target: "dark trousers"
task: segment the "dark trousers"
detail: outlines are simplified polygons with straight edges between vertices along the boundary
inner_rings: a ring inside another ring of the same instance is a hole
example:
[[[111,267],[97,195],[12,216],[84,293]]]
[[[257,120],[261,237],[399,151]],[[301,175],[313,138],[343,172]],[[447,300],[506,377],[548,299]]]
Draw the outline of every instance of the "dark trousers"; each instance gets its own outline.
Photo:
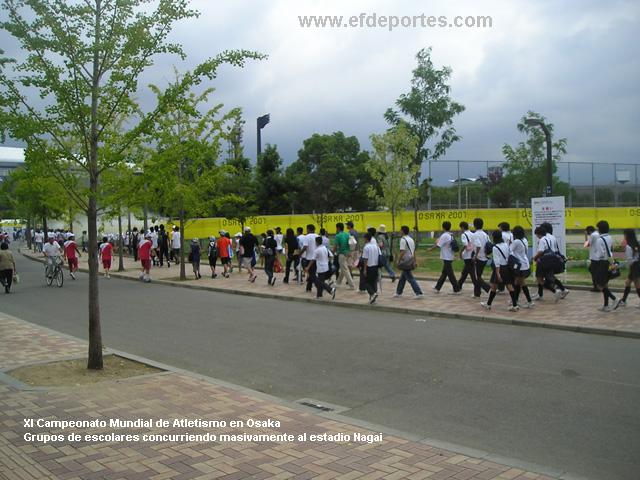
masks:
[[[475,265],[475,270],[474,295],[478,298],[481,294],[481,290],[485,290],[484,291],[489,293],[490,287],[488,283],[482,279],[482,274],[486,265],[487,261],[476,260]]]
[[[268,282],[271,282],[274,272],[275,256],[273,255],[267,255],[269,256],[265,256],[265,263],[264,268],[265,272],[268,277]]]
[[[314,261],[314,264],[309,269],[307,276],[306,287],[306,291],[312,291],[312,287],[314,284],[316,280],[316,272],[317,266]],[[309,260],[305,259],[304,258],[303,263],[304,269],[309,264]]]
[[[364,284],[365,288],[369,295],[373,295],[377,290],[377,285],[379,270],[379,266],[366,266],[366,275],[364,279]]]
[[[160,248],[159,251],[159,258],[160,266],[163,266],[163,258],[166,258],[168,265],[170,261],[169,255],[168,248]]]
[[[458,281],[456,280],[452,265],[453,261],[443,260],[443,267],[440,278],[438,280],[435,287],[438,291],[441,289],[446,279],[448,278],[455,292],[459,291]]]
[[[460,278],[458,282],[458,290],[461,290],[462,286],[466,280],[467,276],[471,276],[471,281],[475,284],[474,278],[475,272],[474,264],[472,259],[464,259],[464,266]]]
[[[331,287],[325,282],[331,277],[331,271],[326,272],[318,273],[315,279],[315,284],[317,291],[316,298],[321,298],[324,290],[331,294]]]
[[[294,273],[296,278],[299,282],[298,266],[300,261],[300,255],[288,255],[286,261],[285,274],[284,281],[285,283],[289,281],[290,271],[293,266]]]
[[[10,289],[12,284],[13,278],[13,269],[7,269],[5,270],[1,270],[0,273],[0,278],[5,287],[5,292],[9,292]]]
[[[172,248],[171,251],[171,256],[173,257],[173,261],[177,264],[179,264],[180,260],[180,249],[178,248]]]
[[[134,261],[137,262],[138,262],[138,250],[137,246],[135,246],[133,247],[133,251]]]
[[[366,283],[366,279],[364,273],[364,260],[361,256],[358,263],[359,275],[359,290],[362,291],[367,290]]]

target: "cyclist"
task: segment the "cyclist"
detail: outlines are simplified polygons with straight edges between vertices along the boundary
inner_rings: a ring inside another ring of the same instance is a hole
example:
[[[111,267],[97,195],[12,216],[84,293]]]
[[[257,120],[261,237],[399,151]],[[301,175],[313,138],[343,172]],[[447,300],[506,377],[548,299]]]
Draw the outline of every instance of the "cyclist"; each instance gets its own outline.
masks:
[[[43,247],[43,254],[46,259],[46,274],[49,278],[53,277],[53,267],[55,263],[59,262],[63,252],[60,246],[56,240],[53,232],[48,234],[47,243]]]
[[[78,257],[81,256],[73,233],[71,233],[66,237],[68,238],[64,245],[64,255],[68,262],[69,270],[71,278],[76,280],[75,273],[78,269]]]

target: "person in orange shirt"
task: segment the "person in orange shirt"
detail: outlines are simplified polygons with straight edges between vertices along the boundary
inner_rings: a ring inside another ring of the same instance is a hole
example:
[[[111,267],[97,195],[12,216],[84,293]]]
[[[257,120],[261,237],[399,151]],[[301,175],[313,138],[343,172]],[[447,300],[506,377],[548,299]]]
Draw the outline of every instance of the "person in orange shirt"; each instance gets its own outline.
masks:
[[[231,259],[230,255],[231,249],[231,241],[226,232],[222,230],[219,232],[220,236],[216,241],[218,256],[220,260],[223,267],[223,275],[225,278],[229,278],[229,270],[231,266]]]

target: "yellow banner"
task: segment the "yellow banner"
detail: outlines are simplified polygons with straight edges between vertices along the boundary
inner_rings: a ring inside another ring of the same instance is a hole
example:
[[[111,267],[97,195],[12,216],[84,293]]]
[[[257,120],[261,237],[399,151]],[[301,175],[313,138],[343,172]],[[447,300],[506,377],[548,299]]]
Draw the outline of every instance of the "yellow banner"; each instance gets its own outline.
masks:
[[[280,226],[284,234],[287,228],[306,227],[307,224],[314,224],[318,230],[322,225],[330,233],[335,233],[335,223],[353,221],[357,231],[364,231],[369,225],[377,228],[383,223],[391,233],[393,224],[390,212],[354,212],[352,213],[334,213],[324,214],[321,219],[320,214],[311,214],[268,216],[255,216],[248,219],[245,225],[251,227],[253,234],[259,234]],[[472,224],[474,218],[482,218],[486,229],[495,229],[500,222],[507,221],[511,226],[520,225],[527,230],[531,227],[531,209],[483,209],[418,211],[418,224],[420,231],[439,231],[443,221],[450,221],[454,229],[457,229],[460,222],[465,221]],[[601,220],[608,220],[611,229],[640,228],[640,208],[634,207],[617,208],[566,208],[566,229],[571,230],[581,230],[590,225],[594,225]],[[213,235],[217,237],[220,230],[228,231],[232,236],[241,232],[240,222],[223,218],[203,218],[189,221],[185,226],[185,238],[205,238]],[[403,211],[395,216],[395,231],[399,231],[402,225],[407,225],[411,228],[414,223],[414,211]]]

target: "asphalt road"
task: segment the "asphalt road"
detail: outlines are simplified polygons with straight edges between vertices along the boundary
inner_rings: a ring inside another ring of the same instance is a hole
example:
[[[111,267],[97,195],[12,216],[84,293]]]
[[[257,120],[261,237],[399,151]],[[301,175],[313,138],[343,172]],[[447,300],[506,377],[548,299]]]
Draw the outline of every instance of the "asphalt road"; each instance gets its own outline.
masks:
[[[640,341],[543,329],[438,319],[417,319],[413,316],[239,296],[113,279],[100,279],[104,345],[291,400],[308,397],[350,408],[344,415],[420,435],[542,465],[592,479],[640,479]],[[41,265],[16,255],[22,282],[11,295],[0,294],[0,311],[81,338],[87,338],[87,275],[81,274],[75,283],[67,277],[62,289],[45,286]]]

